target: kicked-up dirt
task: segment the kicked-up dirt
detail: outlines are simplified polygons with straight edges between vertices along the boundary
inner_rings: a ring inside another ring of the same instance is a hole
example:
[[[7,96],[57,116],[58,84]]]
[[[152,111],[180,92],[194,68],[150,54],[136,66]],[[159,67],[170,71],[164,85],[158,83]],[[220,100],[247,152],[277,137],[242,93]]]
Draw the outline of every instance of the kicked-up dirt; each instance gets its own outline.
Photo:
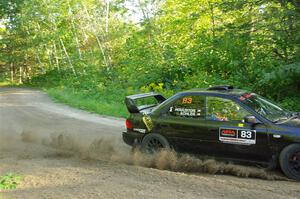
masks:
[[[121,133],[124,128],[124,119],[104,117],[78,110],[62,105],[54,103],[45,93],[36,90],[19,88],[0,88],[0,175],[11,172],[21,175],[23,179],[15,190],[1,191],[0,197],[7,198],[123,198],[202,198],[300,198],[300,184],[287,179],[278,171],[270,172],[260,168],[221,163],[210,159],[200,159],[187,155],[179,155],[172,151],[164,151],[154,156],[145,155],[138,152],[131,152],[131,149],[122,142]]]

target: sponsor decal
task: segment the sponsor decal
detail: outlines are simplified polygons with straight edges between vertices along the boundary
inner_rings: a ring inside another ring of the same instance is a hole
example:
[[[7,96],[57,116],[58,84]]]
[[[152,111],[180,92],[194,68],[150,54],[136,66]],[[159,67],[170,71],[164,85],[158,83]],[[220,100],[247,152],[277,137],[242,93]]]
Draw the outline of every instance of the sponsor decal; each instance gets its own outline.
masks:
[[[146,129],[144,129],[134,128],[133,130],[138,132],[141,133],[146,133]]]
[[[168,111],[172,112],[175,111],[173,112],[178,112],[180,116],[201,116],[201,109],[197,109],[183,108],[178,108],[170,107],[170,110]]]
[[[182,100],[182,104],[191,104],[193,100],[192,99],[191,97],[184,97]]]
[[[196,114],[197,116],[201,116],[201,109],[197,109],[197,113]]]
[[[153,127],[153,123],[151,117],[147,115],[146,114],[143,118],[143,121],[145,125],[146,126],[148,131],[150,132],[151,131]]]
[[[221,133],[221,137],[237,137],[237,130],[229,129],[222,129],[220,133]]]
[[[175,108],[175,112],[180,112],[178,113],[182,116],[195,116],[196,114],[196,109],[182,108]]]
[[[244,127],[244,124],[243,123],[239,123],[238,126],[239,127]]]
[[[220,128],[219,131],[219,141],[224,142],[222,143],[234,144],[249,145],[256,144],[256,130],[241,129],[227,128]]]

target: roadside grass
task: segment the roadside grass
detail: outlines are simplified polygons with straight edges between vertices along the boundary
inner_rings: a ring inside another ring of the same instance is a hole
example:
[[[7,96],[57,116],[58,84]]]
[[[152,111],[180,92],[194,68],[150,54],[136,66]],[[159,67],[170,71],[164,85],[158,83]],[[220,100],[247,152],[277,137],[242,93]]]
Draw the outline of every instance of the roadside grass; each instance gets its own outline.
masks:
[[[18,184],[19,184],[22,179],[22,177],[18,175],[12,173],[8,173],[2,176],[0,176],[0,190],[3,190],[16,189]]]
[[[0,87],[3,87],[12,86],[13,84],[9,82],[5,81],[4,82],[0,82]]]
[[[112,116],[117,117],[122,117],[124,118],[128,116],[127,110],[125,104],[124,104],[118,100],[110,100],[111,96],[107,94],[102,94],[104,95],[100,97],[88,95],[84,93],[79,91],[75,92],[73,90],[66,88],[61,88],[57,87],[59,88],[48,88],[44,89],[48,94],[50,96],[54,99],[54,101],[63,103],[73,107],[88,111],[89,112],[96,113],[102,115]]]

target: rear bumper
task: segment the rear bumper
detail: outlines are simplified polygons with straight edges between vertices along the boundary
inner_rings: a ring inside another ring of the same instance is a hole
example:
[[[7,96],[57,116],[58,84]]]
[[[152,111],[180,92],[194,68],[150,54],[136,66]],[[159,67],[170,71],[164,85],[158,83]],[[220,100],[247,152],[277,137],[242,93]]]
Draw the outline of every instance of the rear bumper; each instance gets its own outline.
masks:
[[[127,144],[133,146],[133,145],[141,143],[142,137],[143,139],[144,134],[137,132],[131,131],[127,131],[122,133],[123,141]]]

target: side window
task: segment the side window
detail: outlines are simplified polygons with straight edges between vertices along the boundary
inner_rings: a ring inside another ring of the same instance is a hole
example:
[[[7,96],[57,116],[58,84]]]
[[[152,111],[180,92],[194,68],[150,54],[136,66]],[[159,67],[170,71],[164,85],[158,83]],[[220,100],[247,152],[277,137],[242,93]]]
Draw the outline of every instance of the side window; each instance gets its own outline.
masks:
[[[245,116],[250,115],[250,113],[243,108],[232,100],[216,97],[207,97],[207,114],[206,118],[207,120],[224,121],[238,121],[242,122],[243,121]]]
[[[205,118],[204,99],[206,99],[202,96],[186,96],[182,98],[181,98],[174,103],[173,106],[170,107],[169,111],[170,115],[181,117],[196,118]]]

